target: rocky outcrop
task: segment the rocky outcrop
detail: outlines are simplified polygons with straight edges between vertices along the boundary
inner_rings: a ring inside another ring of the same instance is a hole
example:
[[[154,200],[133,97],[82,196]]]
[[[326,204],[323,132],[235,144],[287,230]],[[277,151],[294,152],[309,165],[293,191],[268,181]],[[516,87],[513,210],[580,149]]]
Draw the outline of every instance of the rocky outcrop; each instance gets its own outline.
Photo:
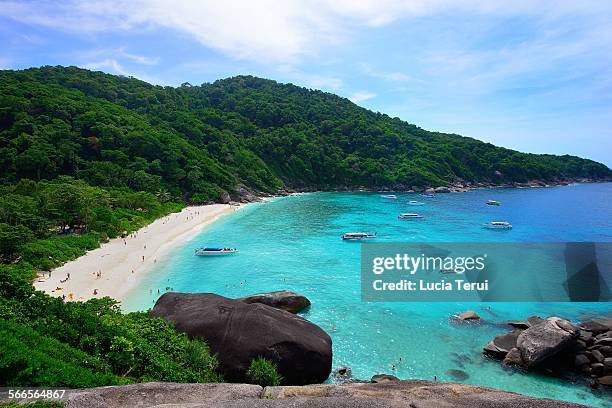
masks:
[[[554,408],[578,408],[582,405],[548,399],[541,399],[493,389],[453,383],[416,380],[404,380],[373,383],[356,383],[344,385],[325,384],[305,386],[260,387],[256,385],[236,384],[199,384],[147,383],[67,391],[62,401],[67,408],[121,408],[125,407],[174,408],[274,408],[288,407],[299,408],[431,408],[445,407],[468,408],[506,408],[525,407]]]
[[[255,202],[261,200],[259,196],[262,194],[257,194],[251,191],[248,187],[243,184],[239,184],[236,188],[236,201],[243,203]]]
[[[519,366],[525,368],[544,368],[546,372],[562,375],[564,372],[575,371],[586,376],[592,387],[597,387],[601,385],[608,385],[612,376],[612,330],[608,330],[612,325],[612,321],[608,320],[589,321],[575,325],[566,320],[555,317],[544,319],[532,315],[527,321],[512,321],[514,327],[527,327],[523,330],[517,330],[497,336],[483,348],[483,353],[502,360],[505,366]]]
[[[480,316],[474,311],[472,310],[468,310],[464,312],[463,312],[457,316],[457,319],[461,321],[476,320],[480,320]]]
[[[502,359],[506,356],[510,350],[517,347],[517,340],[519,336],[522,332],[521,330],[514,330],[514,331],[496,336],[493,340],[488,343],[483,349],[486,354]]]
[[[262,304],[255,303],[251,304],[213,294],[166,293],[159,298],[152,311],[153,317],[160,317],[173,322],[177,330],[185,333],[190,337],[197,337],[205,339],[213,352],[218,354],[219,369],[226,379],[232,381],[245,381],[245,374],[252,360],[260,356],[276,362],[284,384],[308,384],[324,382],[330,374],[332,358],[332,344],[330,336],[316,325],[296,315]]]
[[[579,335],[579,331],[577,327],[573,325],[568,321],[555,317],[551,317],[539,323],[532,326],[520,334],[517,340],[517,348],[520,350],[523,363],[526,367],[533,367],[549,357],[558,353],[574,343]]]
[[[372,383],[382,383],[392,381],[400,381],[400,379],[395,376],[387,374],[377,374],[372,377],[371,380]]]
[[[266,293],[256,294],[241,298],[236,299],[246,303],[261,303],[275,308],[284,310],[294,314],[299,312],[312,305],[308,298],[298,293],[286,290],[277,291]]]
[[[231,202],[231,198],[228,192],[224,191],[221,195],[219,199],[219,202],[223,204],[228,204]]]

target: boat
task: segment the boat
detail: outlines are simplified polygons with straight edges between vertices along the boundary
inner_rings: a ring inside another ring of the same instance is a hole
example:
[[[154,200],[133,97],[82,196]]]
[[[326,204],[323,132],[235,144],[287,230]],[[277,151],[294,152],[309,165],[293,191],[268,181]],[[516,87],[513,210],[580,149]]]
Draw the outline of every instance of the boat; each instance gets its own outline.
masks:
[[[420,196],[428,198],[434,198],[435,196],[435,194],[431,193],[424,193],[420,194]]]
[[[348,232],[350,233],[345,233],[342,235],[342,239],[345,240],[359,240],[375,238],[378,236],[375,234],[371,234],[359,232]]]
[[[414,200],[411,200],[407,202],[407,204],[415,206],[419,206],[424,205],[426,204],[423,202],[418,201]]]
[[[486,224],[485,223],[485,228],[492,229],[500,229],[507,230],[512,229],[512,224],[508,222],[504,221],[493,221]]]
[[[195,255],[202,256],[218,256],[234,254],[238,252],[237,248],[214,247],[205,247],[201,248],[195,249]]]
[[[502,203],[496,200],[489,200],[485,203],[488,205],[496,206],[500,206],[501,204]]]
[[[419,214],[413,213],[403,213],[399,215],[398,218],[403,219],[421,219],[424,217]]]
[[[381,195],[381,197],[386,199],[397,200],[397,196],[392,194],[388,195]]]

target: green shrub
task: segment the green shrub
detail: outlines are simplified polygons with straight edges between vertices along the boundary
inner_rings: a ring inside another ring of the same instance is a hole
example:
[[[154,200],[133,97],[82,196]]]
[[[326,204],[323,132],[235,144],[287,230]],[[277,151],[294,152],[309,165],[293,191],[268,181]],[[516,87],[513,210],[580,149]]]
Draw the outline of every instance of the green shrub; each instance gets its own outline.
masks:
[[[6,403],[0,403],[0,408],[63,408],[64,404],[58,401],[54,401],[38,400],[40,401],[35,401],[23,403],[12,402]]]
[[[247,381],[252,384],[257,384],[263,387],[268,386],[276,386],[280,385],[282,381],[282,377],[278,372],[276,363],[262,357],[256,357],[251,363],[247,372]]]
[[[58,341],[41,335],[32,329],[11,322],[0,320],[0,383],[9,386],[35,386],[80,388],[114,384],[120,384],[125,382],[112,374],[107,366],[95,358]]]

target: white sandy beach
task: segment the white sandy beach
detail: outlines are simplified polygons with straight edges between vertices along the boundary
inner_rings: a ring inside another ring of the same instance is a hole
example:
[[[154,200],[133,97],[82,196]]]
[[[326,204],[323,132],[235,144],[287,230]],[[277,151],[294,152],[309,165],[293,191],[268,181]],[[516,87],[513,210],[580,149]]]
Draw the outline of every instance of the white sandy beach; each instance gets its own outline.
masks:
[[[171,214],[157,220],[126,238],[115,238],[104,244],[100,248],[90,251],[81,257],[53,270],[50,276],[42,276],[34,282],[35,288],[51,295],[60,297],[64,295],[66,300],[84,300],[109,296],[120,301],[136,286],[147,271],[173,247],[194,237],[205,227],[218,219],[222,216],[238,209],[238,207],[220,204],[206,206],[188,207],[177,213]]]

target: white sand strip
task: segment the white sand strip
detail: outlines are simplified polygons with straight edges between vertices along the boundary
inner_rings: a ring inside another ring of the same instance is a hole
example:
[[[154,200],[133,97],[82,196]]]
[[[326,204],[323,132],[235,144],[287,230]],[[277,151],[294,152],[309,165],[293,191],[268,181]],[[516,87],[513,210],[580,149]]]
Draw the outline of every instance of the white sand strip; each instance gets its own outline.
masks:
[[[40,278],[33,284],[35,288],[53,296],[63,297],[67,300],[84,300],[108,296],[121,301],[140,281],[144,274],[173,247],[194,237],[205,227],[222,216],[238,209],[238,207],[220,204],[203,206],[187,207],[179,213],[174,213],[157,220],[126,238],[115,238],[104,244],[99,248],[88,252],[83,256],[53,270],[50,276]]]

